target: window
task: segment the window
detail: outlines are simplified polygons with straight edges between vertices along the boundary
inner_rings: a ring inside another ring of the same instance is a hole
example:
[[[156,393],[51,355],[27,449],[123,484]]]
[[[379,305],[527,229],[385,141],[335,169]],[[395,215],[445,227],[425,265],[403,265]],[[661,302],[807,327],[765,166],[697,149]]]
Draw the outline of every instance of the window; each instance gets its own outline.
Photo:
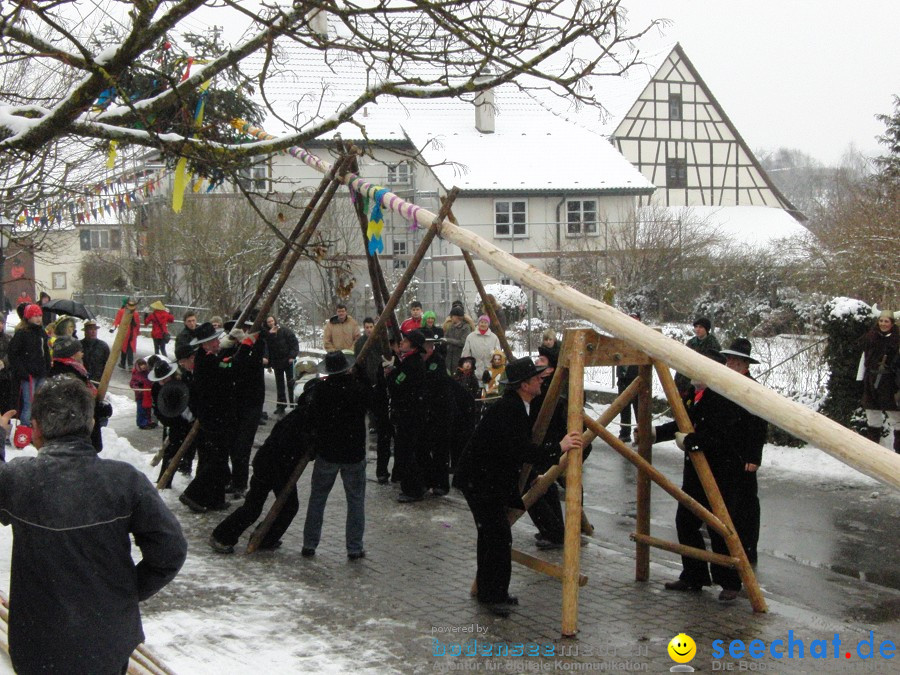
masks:
[[[495,201],[495,237],[527,237],[527,201]]]
[[[686,160],[682,159],[668,159],[666,163],[666,186],[669,188],[681,188],[687,186],[687,169]]]
[[[567,202],[567,234],[572,235],[582,234],[589,235],[594,235],[598,234],[597,210],[597,204],[596,200],[571,200]]]
[[[394,258],[393,261],[393,269],[397,270],[400,269],[406,269],[408,265],[408,261],[404,259],[398,259],[397,256],[403,256],[407,255],[407,242],[394,240],[392,243],[392,250]]]
[[[683,120],[682,111],[682,97],[680,93],[673,93],[669,95],[669,118],[672,120]]]
[[[119,229],[82,229],[79,234],[80,240],[80,248],[83,251],[96,250],[117,250],[121,249],[121,234]]]
[[[403,162],[393,165],[388,165],[388,173],[387,182],[391,185],[406,185],[410,183],[410,166],[408,162]]]
[[[67,288],[67,272],[53,272],[52,277],[52,290],[63,290]]]
[[[268,186],[268,173],[267,166],[263,163],[239,171],[239,182],[244,189],[248,191],[265,193],[269,191]]]

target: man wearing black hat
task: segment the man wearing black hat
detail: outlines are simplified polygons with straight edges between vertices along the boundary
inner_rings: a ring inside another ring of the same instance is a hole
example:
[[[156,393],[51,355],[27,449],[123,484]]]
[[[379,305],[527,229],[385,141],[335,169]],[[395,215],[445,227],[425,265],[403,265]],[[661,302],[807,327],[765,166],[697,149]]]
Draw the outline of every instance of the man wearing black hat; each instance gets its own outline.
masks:
[[[189,408],[190,400],[190,389],[187,383],[179,378],[180,371],[179,366],[164,359],[159,359],[148,376],[151,383],[151,394],[154,413],[163,426],[165,449],[161,463],[159,476],[157,482],[161,479],[172,458],[177,452],[190,430],[194,417]],[[163,488],[170,488],[172,478]]]
[[[704,383],[694,380],[692,384],[695,391],[694,397],[686,404],[694,432],[687,434],[680,432],[675,421],[655,427],[653,437],[655,442],[675,440],[679,448],[685,452],[682,489],[709,510],[710,505],[691,458],[694,453],[703,451],[729,513],[736,513],[739,496],[743,460],[739,452],[745,431],[743,423],[743,410],[736,404],[708,388]],[[736,569],[708,563],[692,557],[682,556],[683,569],[679,579],[665,584],[666,590],[698,592],[713,583],[723,586],[718,599],[722,602],[733,602],[741,588],[741,581]],[[679,544],[705,550],[702,532],[703,521],[680,502],[676,512],[676,527]],[[730,554],[723,537],[712,528],[707,527],[713,551],[726,556]],[[707,355],[722,363],[725,358],[714,353]]]
[[[369,390],[349,372],[355,362],[355,358],[340,351],[328,352],[316,370],[326,378],[314,388],[309,404],[309,418],[312,447],[315,459],[303,536],[302,556],[309,557],[315,554],[320,538],[326,502],[338,474],[341,475],[347,502],[345,537],[347,555],[350,560],[357,560],[365,556],[363,541],[365,525],[366,444],[366,425],[365,418],[370,396]]]
[[[742,434],[735,440],[740,442],[739,452],[743,461],[743,466],[739,476],[739,494],[736,500],[735,512],[731,515],[750,563],[755,564],[758,558],[757,547],[760,529],[761,510],[758,495],[757,473],[762,461],[762,454],[768,432],[768,425],[766,421],[742,408]],[[728,349],[721,352],[726,358],[727,367],[751,379],[748,365],[760,363],[751,356],[751,342],[745,338],[738,338],[732,342]]]
[[[195,355],[194,384],[191,397],[196,399],[194,409],[200,424],[201,432],[197,440],[199,460],[196,475],[178,499],[194,512],[226,509],[225,490],[230,474],[228,466],[229,453],[236,433],[236,419],[233,370],[231,361],[222,353],[220,340],[223,334],[207,322],[199,326],[190,344],[199,347]]]
[[[512,535],[507,513],[508,508],[524,509],[519,488],[519,477],[523,463],[539,465],[556,463],[561,453],[582,446],[581,433],[568,434],[559,442],[547,441],[540,447],[531,442],[530,404],[541,392],[541,374],[545,367],[537,367],[528,357],[515,360],[508,364],[503,382],[507,386],[501,399],[488,409],[478,426],[461,459],[457,477],[473,516],[477,530],[477,582],[478,600],[487,605],[494,614],[503,617],[509,615],[509,607],[519,601],[508,593],[511,574],[511,555]]]
[[[452,372],[457,368],[467,336],[474,330],[474,323],[471,318],[465,316],[464,308],[461,303],[452,307],[448,318],[444,323],[444,331],[447,348],[446,360],[447,370]]]
[[[385,374],[390,401],[390,416],[395,429],[394,440],[395,457],[394,474],[400,481],[401,493],[397,499],[401,504],[423,500],[426,489],[424,472],[418,456],[423,428],[423,407],[425,366],[422,356],[425,344],[425,335],[419,330],[413,330],[404,335],[399,345],[397,355],[385,363]]]
[[[430,488],[435,496],[444,496],[449,493],[450,485],[449,477],[451,446],[456,439],[448,432],[457,413],[457,407],[453,389],[454,384],[446,369],[445,359],[439,347],[443,342],[443,338],[426,338],[424,350],[425,372],[423,385],[424,419],[420,458],[425,474],[426,488]]]

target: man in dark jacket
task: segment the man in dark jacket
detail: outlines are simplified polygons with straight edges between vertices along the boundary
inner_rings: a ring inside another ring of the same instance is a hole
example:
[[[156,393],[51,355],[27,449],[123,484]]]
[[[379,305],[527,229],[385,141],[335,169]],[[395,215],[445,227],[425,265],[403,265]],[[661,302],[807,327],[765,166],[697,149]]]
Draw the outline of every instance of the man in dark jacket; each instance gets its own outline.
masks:
[[[503,397],[486,411],[461,459],[457,477],[475,521],[477,532],[477,598],[495,614],[502,617],[509,616],[509,605],[519,604],[508,592],[511,575],[511,555],[512,535],[507,513],[508,508],[524,509],[519,488],[519,478],[523,463],[535,465],[555,464],[561,454],[582,445],[581,434],[573,432],[557,442],[549,441],[539,447],[531,442],[530,404],[541,392],[541,374],[544,368],[535,366],[529,357],[513,360],[507,367],[503,383],[506,387]]]
[[[189,346],[191,342],[196,336],[198,325],[197,317],[194,311],[188,310],[183,316],[183,328],[176,338],[175,343],[176,350],[179,346],[183,349]]]
[[[385,484],[389,481],[390,475],[388,467],[390,459],[393,428],[390,421],[387,388],[382,366],[382,348],[375,347],[368,350],[365,363],[356,363],[357,372],[364,374],[367,384],[371,390],[370,407],[371,420],[376,431],[377,441],[376,477],[380,484]],[[364,334],[357,339],[354,345],[354,358],[358,357],[367,340],[374,330],[375,322],[373,318],[365,317],[363,325]]]
[[[99,383],[102,378],[103,373],[110,354],[110,347],[105,341],[98,339],[98,324],[93,320],[87,320],[83,326],[85,337],[81,340],[83,351],[83,362],[89,376],[92,381]]]
[[[22,316],[27,325],[15,333],[10,344],[9,355],[14,377],[17,383],[19,397],[19,418],[22,424],[28,426],[30,422],[31,410],[31,402],[35,393],[48,374],[51,366],[51,359],[47,336],[42,323],[43,310],[37,305],[32,304],[25,307]]]
[[[273,370],[275,376],[277,396],[277,403],[274,414],[280,416],[285,414],[288,400],[292,406],[294,402],[294,362],[299,354],[299,344],[295,334],[289,328],[279,325],[273,315],[266,318],[266,329],[261,333],[266,342],[268,354],[268,362],[267,366]]]
[[[311,390],[322,381],[314,379],[307,382],[295,408],[276,424],[271,433],[253,458],[253,472],[244,503],[218,525],[210,536],[209,544],[216,552],[229,554],[234,552],[234,547],[241,535],[260,515],[270,492],[277,498],[289,479],[303,454],[309,450],[309,429],[310,423],[308,411]],[[290,525],[299,508],[299,503],[295,486],[266,536],[259,546],[260,549],[277,549],[281,544],[281,537]]]
[[[686,346],[699,354],[716,358],[721,348],[716,336],[712,334],[712,328],[711,321],[705,317],[699,317],[692,323],[695,335],[687,341]],[[687,400],[693,397],[690,377],[681,373],[676,373],[675,383],[683,399]]]
[[[742,434],[740,440],[739,452],[742,462],[738,485],[738,496],[735,501],[735,512],[731,514],[734,523],[750,563],[755,564],[758,558],[757,547],[759,537],[761,510],[758,495],[757,473],[762,461],[762,455],[768,432],[768,425],[766,421],[742,408]],[[753,380],[749,372],[749,365],[760,363],[751,356],[751,342],[745,338],[738,338],[732,342],[728,349],[721,352],[726,358],[727,367]]]
[[[199,326],[191,345],[200,347],[195,354],[194,385],[192,392],[194,414],[199,419],[200,428],[197,443],[199,461],[195,478],[185,489],[179,500],[195,512],[227,509],[225,490],[230,476],[228,461],[237,430],[237,421],[234,402],[234,375],[232,361],[222,353],[220,339],[223,335],[208,322]]]
[[[309,404],[309,417],[312,447],[316,457],[310,487],[310,494],[304,528],[302,555],[308,557],[314,555],[320,539],[326,501],[339,473],[342,479],[347,505],[345,536],[347,555],[350,560],[358,560],[365,556],[363,540],[365,526],[366,440],[365,418],[369,396],[369,390],[349,372],[356,360],[340,351],[331,351],[318,366],[318,372],[326,378],[314,388]]]
[[[695,396],[688,406],[688,412],[695,431],[687,435],[679,431],[675,421],[655,427],[654,432],[655,442],[674,440],[685,453],[682,490],[709,509],[710,505],[691,458],[693,453],[703,451],[727,509],[731,514],[736,511],[743,462],[738,450],[746,430],[743,424],[742,408],[699,382],[694,381]],[[692,557],[682,556],[683,570],[678,581],[665,583],[666,590],[699,592],[703,587],[715,583],[721,585],[720,602],[730,602],[736,598],[741,587],[740,577],[735,569],[713,564],[711,570],[708,563]],[[704,522],[679,502],[676,513],[676,527],[679,543],[699,549],[706,549],[701,531]],[[707,527],[713,552],[730,556],[725,540],[711,528]],[[712,358],[721,359],[718,355],[707,354]]]
[[[404,335],[399,345],[398,354],[385,364],[385,374],[390,401],[390,416],[394,429],[394,445],[395,455],[394,472],[400,482],[401,492],[398,498],[399,503],[409,503],[423,500],[426,491],[425,478],[418,454],[423,430],[423,403],[425,366],[421,355],[425,344],[425,336],[420,330],[413,330]]]
[[[20,673],[46,672],[87,674],[124,672],[132,651],[144,640],[138,603],[154,595],[174,578],[186,558],[187,545],[178,523],[145,476],[125,462],[100,459],[89,441],[95,401],[82,383],[70,378],[52,378],[35,396],[33,410],[33,444],[40,450],[36,458],[19,458],[0,466],[0,522],[13,527],[12,571],[10,585],[9,644],[13,667]],[[131,553],[131,535],[141,550],[141,561],[135,565]],[[3,434],[7,433],[10,413],[0,419]]]
[[[445,358],[440,348],[443,338],[428,337],[425,346],[425,373],[423,382],[424,422],[424,431],[419,446],[419,457],[424,470],[426,485],[435,496],[444,496],[449,493],[450,483],[449,477],[451,446],[458,440],[455,434],[449,433],[456,414],[456,402],[453,390],[454,383],[446,371]]]

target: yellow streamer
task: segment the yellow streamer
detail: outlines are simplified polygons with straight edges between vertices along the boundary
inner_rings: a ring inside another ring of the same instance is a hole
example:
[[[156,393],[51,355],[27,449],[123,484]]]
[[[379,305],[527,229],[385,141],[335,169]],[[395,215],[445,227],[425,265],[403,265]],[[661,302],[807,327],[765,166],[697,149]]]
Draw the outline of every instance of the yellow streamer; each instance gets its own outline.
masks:
[[[174,212],[180,213],[183,205],[184,193],[191,176],[187,172],[187,158],[181,157],[177,163],[174,178],[172,207]],[[195,116],[194,124],[195,128],[199,128],[202,124],[205,107],[205,98],[202,97],[199,108]],[[208,80],[201,85],[199,89],[201,95],[212,85],[212,80]]]
[[[113,169],[115,165],[115,162],[117,154],[117,148],[118,142],[115,140],[111,140],[109,144],[109,152],[106,165],[108,169]]]

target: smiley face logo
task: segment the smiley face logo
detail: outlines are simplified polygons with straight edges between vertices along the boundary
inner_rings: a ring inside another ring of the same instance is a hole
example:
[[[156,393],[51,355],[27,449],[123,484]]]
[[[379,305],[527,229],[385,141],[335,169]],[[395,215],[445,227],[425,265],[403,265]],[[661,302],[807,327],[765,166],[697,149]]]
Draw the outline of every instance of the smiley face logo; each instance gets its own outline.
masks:
[[[696,654],[696,645],[693,639],[685,633],[678,633],[668,644],[668,653],[671,659],[677,663],[684,664],[692,660]]]

